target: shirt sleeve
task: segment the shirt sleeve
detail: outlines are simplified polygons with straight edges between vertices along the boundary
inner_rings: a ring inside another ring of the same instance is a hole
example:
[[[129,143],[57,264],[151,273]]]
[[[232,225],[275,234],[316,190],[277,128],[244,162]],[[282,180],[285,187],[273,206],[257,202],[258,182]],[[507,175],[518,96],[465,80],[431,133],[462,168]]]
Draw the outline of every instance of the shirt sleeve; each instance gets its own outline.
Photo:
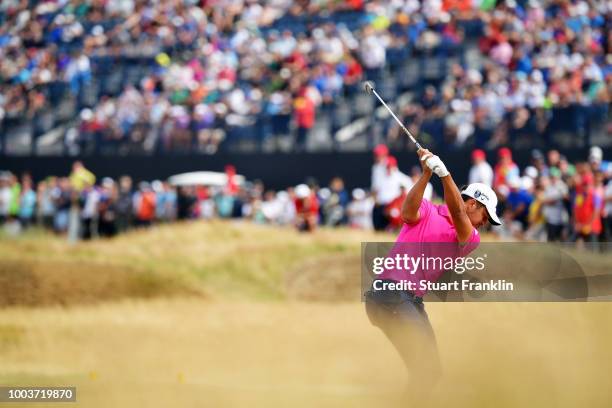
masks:
[[[470,236],[468,240],[464,243],[459,245],[459,254],[462,258],[466,256],[470,253],[477,248],[480,242],[480,235],[477,229],[473,228]]]
[[[425,198],[423,198],[421,202],[421,204],[419,208],[419,222],[422,220],[428,218],[432,210],[433,205],[430,201]]]
[[[431,202],[424,198],[423,198],[421,202],[420,206],[418,210],[418,215],[419,217],[417,222],[408,224],[409,223],[403,223],[411,226],[416,225],[422,222],[427,218],[428,218],[431,212],[433,205]]]

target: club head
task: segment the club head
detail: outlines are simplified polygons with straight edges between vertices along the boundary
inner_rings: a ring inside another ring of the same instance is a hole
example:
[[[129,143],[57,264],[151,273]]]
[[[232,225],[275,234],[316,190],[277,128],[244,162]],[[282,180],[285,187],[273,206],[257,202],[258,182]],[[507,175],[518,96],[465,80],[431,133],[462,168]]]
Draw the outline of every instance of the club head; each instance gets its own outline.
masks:
[[[372,95],[373,93],[374,88],[374,84],[370,81],[365,81],[363,85],[364,89],[367,94]]]

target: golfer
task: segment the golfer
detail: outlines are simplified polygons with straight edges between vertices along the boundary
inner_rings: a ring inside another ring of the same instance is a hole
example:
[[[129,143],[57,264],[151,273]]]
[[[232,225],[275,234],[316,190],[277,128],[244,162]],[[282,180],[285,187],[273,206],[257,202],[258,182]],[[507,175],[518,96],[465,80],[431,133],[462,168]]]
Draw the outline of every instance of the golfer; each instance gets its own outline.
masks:
[[[425,149],[419,149],[418,154],[423,171],[422,175],[408,193],[402,205],[401,214],[403,225],[396,242],[395,248],[415,246],[420,253],[426,245],[434,252],[438,250],[444,252],[450,247],[454,248],[454,256],[464,257],[477,247],[480,241],[478,229],[490,223],[494,225],[502,225],[496,212],[497,198],[492,188],[480,183],[473,183],[460,191],[441,159]],[[398,351],[419,389],[430,389],[437,381],[441,371],[435,336],[423,305],[424,290],[377,290],[373,287],[366,295],[366,310],[372,324],[380,328]],[[424,279],[431,282],[437,281],[445,271],[426,271],[420,270],[412,275],[403,270],[390,270],[382,273],[376,279],[389,283],[411,280],[416,281]],[[423,198],[426,186],[434,173],[441,179],[444,192],[445,205],[435,205]]]

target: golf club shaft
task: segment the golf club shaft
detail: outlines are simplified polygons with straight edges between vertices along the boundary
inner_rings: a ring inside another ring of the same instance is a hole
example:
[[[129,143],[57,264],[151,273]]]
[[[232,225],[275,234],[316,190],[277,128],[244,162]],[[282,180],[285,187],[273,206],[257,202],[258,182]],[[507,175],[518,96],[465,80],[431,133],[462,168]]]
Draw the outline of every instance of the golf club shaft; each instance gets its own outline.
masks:
[[[416,146],[418,150],[422,149],[422,147],[418,142],[408,130],[394,113],[385,102],[379,95],[373,87],[371,90],[373,93],[384,106],[400,126],[404,132],[408,135],[410,139]]]

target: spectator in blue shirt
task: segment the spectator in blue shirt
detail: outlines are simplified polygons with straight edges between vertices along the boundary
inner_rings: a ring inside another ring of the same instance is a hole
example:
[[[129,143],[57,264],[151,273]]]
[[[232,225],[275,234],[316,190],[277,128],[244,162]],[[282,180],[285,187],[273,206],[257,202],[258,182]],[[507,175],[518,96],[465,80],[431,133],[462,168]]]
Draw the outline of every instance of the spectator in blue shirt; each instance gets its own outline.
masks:
[[[24,176],[22,180],[22,186],[20,198],[19,211],[19,218],[23,228],[27,227],[33,223],[37,199],[36,192],[32,188],[32,182],[30,176]]]
[[[520,222],[524,232],[528,227],[528,217],[529,207],[534,198],[526,190],[521,187],[521,178],[514,178],[510,180],[510,192],[506,199],[506,206],[511,212],[511,216],[513,220]]]

